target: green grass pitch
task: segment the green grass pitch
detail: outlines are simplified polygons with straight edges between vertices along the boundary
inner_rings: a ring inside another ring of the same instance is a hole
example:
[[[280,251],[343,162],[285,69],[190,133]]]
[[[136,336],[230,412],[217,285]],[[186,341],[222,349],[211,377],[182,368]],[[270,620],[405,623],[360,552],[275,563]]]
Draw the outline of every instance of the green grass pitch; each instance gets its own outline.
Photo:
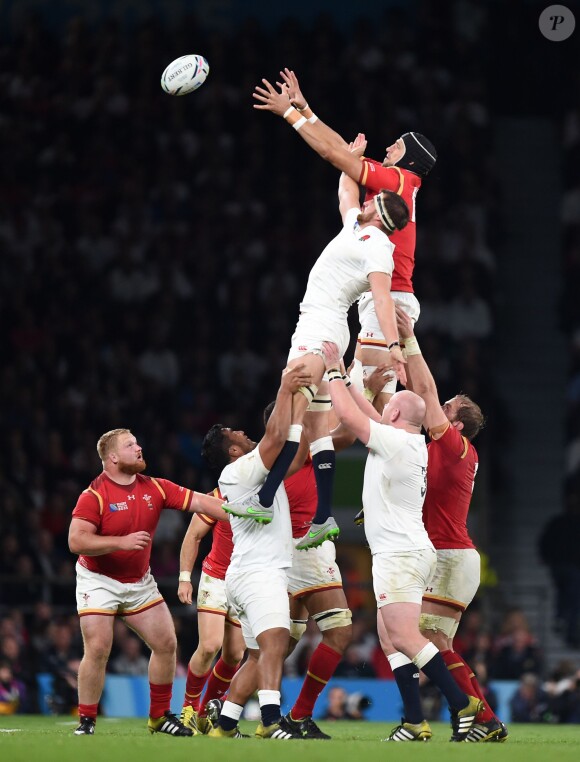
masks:
[[[126,719],[98,718],[96,736],[75,737],[72,732],[77,723],[67,717],[25,716],[2,716],[0,720],[0,759],[4,762],[162,762],[185,762],[190,760],[214,762],[296,762],[300,757],[306,762],[373,762],[389,757],[395,760],[423,759],[429,762],[443,762],[452,759],[499,760],[507,762],[543,762],[551,758],[559,762],[578,761],[580,757],[580,725],[509,725],[510,737],[504,744],[452,744],[448,742],[450,730],[446,724],[433,723],[434,738],[428,743],[400,743],[387,745],[380,742],[393,727],[393,723],[350,722],[320,723],[321,728],[333,736],[331,741],[309,741],[283,742],[248,739],[233,740],[202,737],[174,738],[157,734],[149,735],[144,719]],[[252,733],[257,723],[241,722],[242,731]]]

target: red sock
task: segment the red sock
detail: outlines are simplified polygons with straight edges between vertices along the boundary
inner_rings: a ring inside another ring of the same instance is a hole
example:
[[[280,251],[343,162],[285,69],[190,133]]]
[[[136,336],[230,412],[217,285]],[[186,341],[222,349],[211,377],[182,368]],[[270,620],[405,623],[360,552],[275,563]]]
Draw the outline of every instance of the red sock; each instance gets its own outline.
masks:
[[[172,683],[166,684],[154,684],[150,682],[150,717],[154,719],[161,717],[165,714],[170,711],[170,706],[172,694]]]
[[[442,652],[442,656],[453,678],[462,691],[468,695],[477,696],[484,704],[484,710],[478,714],[476,718],[478,722],[487,722],[494,717],[493,713],[483,694],[473,671],[460,655],[456,652],[449,650]]]
[[[198,711],[203,690],[211,670],[200,676],[194,674],[188,666],[184,702],[184,706],[191,705],[195,711]]]
[[[291,711],[292,718],[296,720],[312,716],[316,700],[334,673],[342,658],[341,654],[323,643],[320,643],[313,653],[308,666],[307,675],[295,704]]]
[[[88,705],[79,703],[78,710],[79,716],[88,717],[92,719],[96,720],[98,708],[98,704],[92,704]]]
[[[207,702],[212,699],[216,698],[221,699],[228,692],[231,681],[240,664],[233,666],[229,665],[220,658],[213,669],[207,682],[206,688],[203,699],[199,705],[199,714],[204,715]]]
[[[473,671],[471,680],[473,695],[475,695],[484,703],[484,709],[476,715],[476,722],[481,723],[486,723],[496,716],[486,699],[480,685],[474,672]]]

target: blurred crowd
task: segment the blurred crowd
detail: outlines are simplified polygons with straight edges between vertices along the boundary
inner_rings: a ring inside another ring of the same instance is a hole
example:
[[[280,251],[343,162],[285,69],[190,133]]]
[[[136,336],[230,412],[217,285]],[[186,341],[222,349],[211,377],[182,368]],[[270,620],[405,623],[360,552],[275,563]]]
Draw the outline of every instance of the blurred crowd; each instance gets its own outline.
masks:
[[[489,372],[494,320],[495,248],[502,234],[497,172],[492,160],[488,63],[493,53],[484,43],[489,14],[484,5],[468,1],[417,4],[419,22],[395,6],[376,19],[359,19],[345,32],[327,15],[307,25],[291,18],[272,30],[250,17],[232,31],[208,30],[192,15],[175,26],[157,17],[138,22],[130,29],[112,18],[92,26],[77,16],[57,30],[40,15],[24,14],[0,30],[0,325],[0,393],[5,407],[0,422],[0,685],[19,684],[21,708],[35,708],[34,672],[58,673],[63,696],[75,688],[75,665],[81,653],[73,594],[75,560],[67,549],[68,523],[78,495],[101,470],[94,446],[101,433],[116,426],[130,427],[143,447],[149,472],[204,491],[215,485],[200,459],[200,443],[208,427],[219,420],[259,437],[262,410],[276,392],[310,265],[340,226],[336,205],[337,171],[315,156],[282,120],[252,110],[252,89],[263,76],[274,79],[282,66],[294,67],[315,112],[347,138],[366,131],[371,156],[382,160],[385,147],[407,129],[421,130],[436,144],[440,160],[419,195],[416,289],[422,308],[417,332],[444,399],[463,389],[487,411],[501,408]],[[191,97],[171,98],[161,91],[158,78],[168,62],[186,51],[205,54],[211,68],[207,83]],[[179,549],[186,526],[184,516],[166,515],[158,528],[152,558],[153,574],[172,579],[168,600],[174,604]],[[369,611],[361,635],[340,669],[381,675]],[[144,654],[132,634],[117,637],[110,668],[134,675],[144,669]],[[500,434],[496,413],[478,440],[478,450],[486,452],[492,489],[501,485]],[[176,617],[183,660],[196,645],[195,618]],[[569,240],[569,268],[578,267],[578,219]]]
[[[580,307],[577,292],[580,281],[580,100],[577,87],[569,90],[570,99],[563,120],[561,135],[563,150],[562,165],[563,191],[561,211],[562,233],[562,269],[561,326],[567,341],[569,375],[566,391],[566,454],[563,510],[546,524],[539,543],[540,556],[547,565],[553,580],[556,600],[555,627],[567,644],[580,649],[580,517]],[[576,70],[573,75],[578,85],[580,80]]]

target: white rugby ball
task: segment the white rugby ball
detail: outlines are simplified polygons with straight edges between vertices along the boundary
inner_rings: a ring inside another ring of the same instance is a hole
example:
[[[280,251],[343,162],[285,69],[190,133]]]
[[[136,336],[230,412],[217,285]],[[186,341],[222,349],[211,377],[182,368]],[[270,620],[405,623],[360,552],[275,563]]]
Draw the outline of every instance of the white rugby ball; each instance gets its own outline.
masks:
[[[175,96],[180,96],[185,95],[199,88],[205,81],[209,72],[209,66],[207,60],[202,56],[197,54],[183,55],[169,64],[164,71],[161,78],[161,87],[168,94]]]

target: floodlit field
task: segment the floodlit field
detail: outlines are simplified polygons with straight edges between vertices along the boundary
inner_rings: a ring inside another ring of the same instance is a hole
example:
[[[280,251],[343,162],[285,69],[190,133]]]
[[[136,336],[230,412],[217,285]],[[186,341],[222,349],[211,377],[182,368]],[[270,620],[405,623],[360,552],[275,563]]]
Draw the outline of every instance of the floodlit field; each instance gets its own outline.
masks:
[[[580,760],[580,725],[510,725],[510,738],[503,744],[449,744],[449,726],[433,723],[434,737],[430,744],[402,743],[385,745],[379,742],[392,729],[393,724],[362,722],[320,723],[321,727],[333,736],[333,741],[299,741],[281,742],[252,739],[232,740],[211,739],[206,737],[178,738],[149,734],[142,719],[98,719],[96,736],[74,737],[72,733],[76,723],[69,719],[40,716],[0,717],[0,759],[4,762],[132,762],[181,762],[194,759],[198,762],[292,762],[302,757],[307,762],[372,762],[390,757],[397,760],[422,759],[432,762],[445,762],[450,759],[489,759],[513,762],[532,762],[551,758],[563,762]],[[253,732],[256,723],[241,722],[242,730],[247,733]]]

